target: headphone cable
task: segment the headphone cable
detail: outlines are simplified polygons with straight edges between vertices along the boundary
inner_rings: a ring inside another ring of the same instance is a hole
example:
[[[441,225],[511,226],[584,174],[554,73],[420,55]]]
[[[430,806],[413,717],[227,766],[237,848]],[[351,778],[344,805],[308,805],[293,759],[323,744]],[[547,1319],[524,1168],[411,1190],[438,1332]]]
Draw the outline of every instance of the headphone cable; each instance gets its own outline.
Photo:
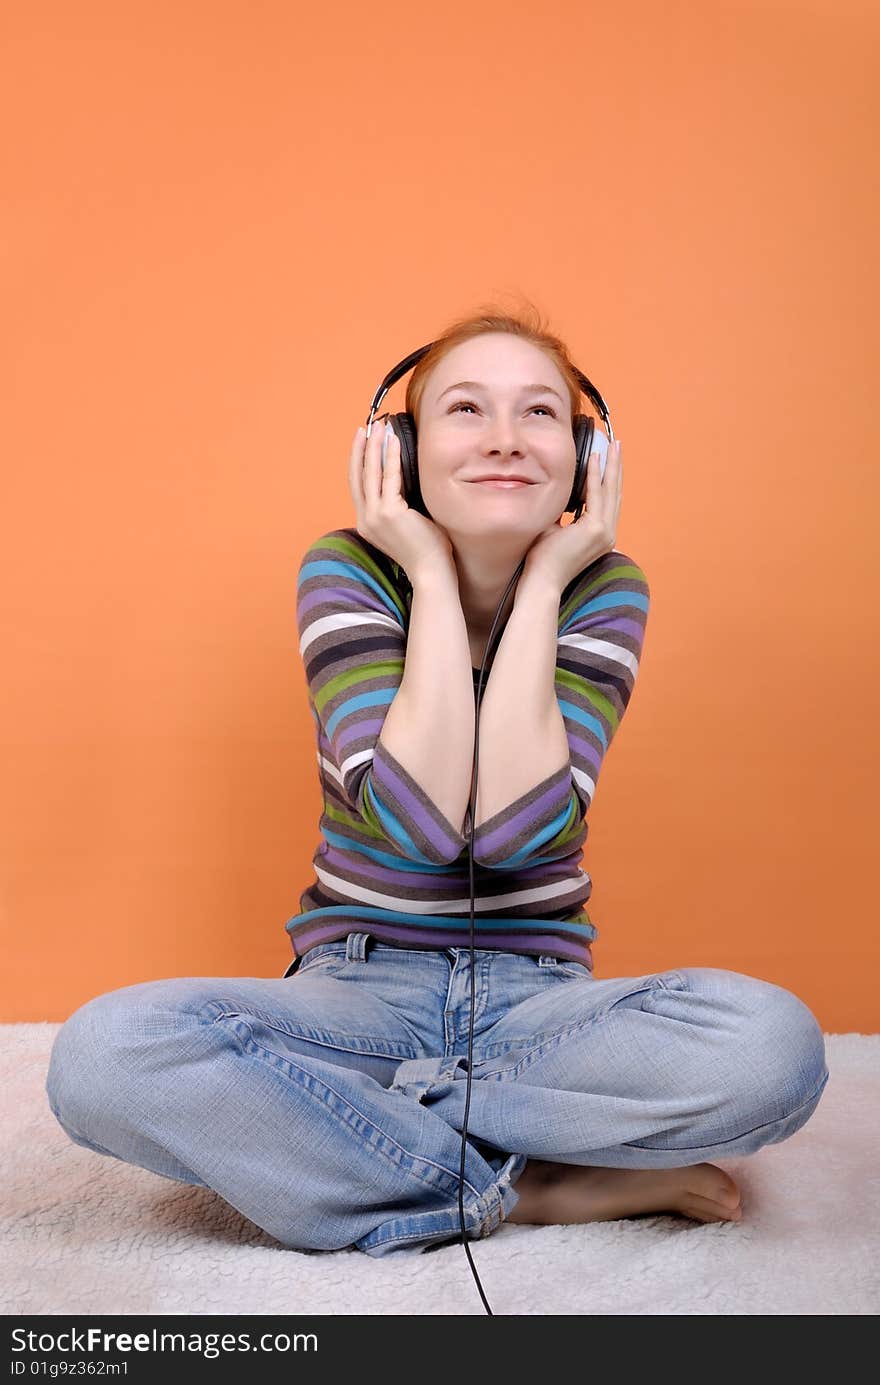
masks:
[[[474,919],[475,897],[474,868],[474,827],[478,773],[479,729],[479,711],[482,698],[483,677],[487,658],[499,619],[512,586],[518,581],[526,561],[524,556],[507,586],[492,625],[480,668],[477,695],[474,755],[470,797],[467,813],[468,821],[470,900],[470,1013],[467,1064],[467,1087],[463,1122],[459,1179],[459,1215],[461,1238],[479,1293],[488,1315],[494,1315],[484,1292],[470,1251],[464,1223],[463,1193],[465,1166],[467,1125],[471,1094],[473,1039],[475,1011],[474,958]]]

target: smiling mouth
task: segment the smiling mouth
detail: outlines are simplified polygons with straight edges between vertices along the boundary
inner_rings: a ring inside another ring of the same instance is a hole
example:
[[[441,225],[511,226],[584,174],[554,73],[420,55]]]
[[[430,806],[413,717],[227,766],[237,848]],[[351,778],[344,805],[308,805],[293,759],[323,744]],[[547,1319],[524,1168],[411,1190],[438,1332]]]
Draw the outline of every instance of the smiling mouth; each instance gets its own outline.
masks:
[[[510,489],[525,488],[535,483],[525,481],[501,479],[490,479],[470,482],[470,484],[482,487],[505,489]]]

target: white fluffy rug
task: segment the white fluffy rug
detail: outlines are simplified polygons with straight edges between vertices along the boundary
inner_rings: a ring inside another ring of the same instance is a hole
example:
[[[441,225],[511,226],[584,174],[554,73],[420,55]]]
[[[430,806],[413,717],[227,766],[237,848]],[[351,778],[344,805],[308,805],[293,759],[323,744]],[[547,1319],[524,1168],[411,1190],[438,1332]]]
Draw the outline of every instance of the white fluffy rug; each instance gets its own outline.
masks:
[[[0,1311],[4,1314],[241,1315],[297,1314],[369,1315],[486,1315],[461,1242],[422,1251],[408,1248],[378,1259],[354,1250],[308,1254],[286,1249],[208,1189],[180,1184],[77,1146],[68,1139],[49,1110],[44,1084],[57,1023],[0,1024],[3,1255],[0,1264]],[[880,1035],[826,1035],[830,1079],[814,1116],[796,1135],[753,1156],[721,1163],[742,1188],[743,1222],[704,1224],[669,1215],[567,1226],[501,1225],[490,1237],[468,1243],[485,1293],[495,1315],[874,1315],[880,1311]]]

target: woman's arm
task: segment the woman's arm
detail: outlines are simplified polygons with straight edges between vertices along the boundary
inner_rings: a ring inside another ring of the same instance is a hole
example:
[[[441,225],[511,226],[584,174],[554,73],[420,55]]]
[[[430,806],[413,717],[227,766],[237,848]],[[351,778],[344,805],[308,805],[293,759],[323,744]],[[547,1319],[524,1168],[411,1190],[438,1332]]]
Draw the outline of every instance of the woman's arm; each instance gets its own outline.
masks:
[[[555,686],[559,608],[562,593],[556,584],[539,574],[522,573],[516,588],[515,602],[492,665],[492,673],[481,703],[479,727],[479,757],[475,825],[476,829],[539,784],[569,765],[569,749],[565,725],[557,701]]]
[[[411,575],[413,591],[403,677],[386,715],[378,742],[408,773],[458,833],[462,833],[470,793],[475,727],[474,693],[467,628],[461,606],[455,568],[438,564]]]

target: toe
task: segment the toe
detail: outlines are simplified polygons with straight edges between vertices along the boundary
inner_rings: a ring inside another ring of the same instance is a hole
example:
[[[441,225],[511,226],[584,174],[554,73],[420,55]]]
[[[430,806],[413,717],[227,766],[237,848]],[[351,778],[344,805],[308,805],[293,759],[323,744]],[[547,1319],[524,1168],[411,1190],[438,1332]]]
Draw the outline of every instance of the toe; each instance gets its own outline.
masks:
[[[738,1201],[735,1206],[712,1198],[703,1197],[697,1194],[690,1193],[685,1201],[684,1206],[688,1214],[692,1214],[690,1209],[702,1219],[725,1220],[733,1220],[738,1221],[742,1219],[742,1209]]]
[[[715,1168],[714,1172],[719,1176],[714,1186],[710,1188],[705,1188],[702,1195],[715,1199],[727,1207],[735,1207],[739,1205],[741,1200],[741,1191],[735,1180],[722,1170]]]

